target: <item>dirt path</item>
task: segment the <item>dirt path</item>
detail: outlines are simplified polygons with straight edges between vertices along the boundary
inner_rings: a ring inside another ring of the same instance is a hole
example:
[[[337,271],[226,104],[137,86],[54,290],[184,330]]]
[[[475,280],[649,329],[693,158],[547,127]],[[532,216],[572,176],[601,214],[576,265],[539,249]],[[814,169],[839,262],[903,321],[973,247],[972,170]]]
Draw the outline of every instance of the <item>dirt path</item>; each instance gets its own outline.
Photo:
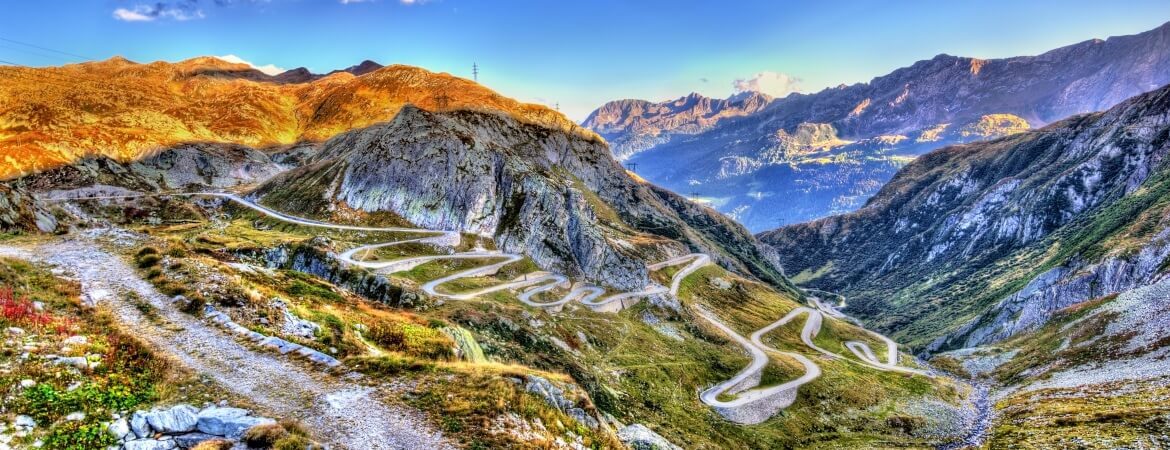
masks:
[[[251,349],[203,320],[177,310],[167,297],[157,291],[120,258],[105,251],[93,240],[85,238],[56,240],[30,247],[0,246],[0,255],[48,263],[62,269],[81,283],[82,292],[111,307],[121,324],[162,352],[169,354],[194,371],[208,376],[224,388],[274,412],[300,420],[318,439],[334,448],[357,450],[392,449],[442,449],[454,447],[426,423],[421,413],[378,400],[375,389],[314,370],[307,363],[293,360],[288,357]],[[150,304],[158,314],[158,319],[148,320],[126,297],[129,292],[135,293]]]

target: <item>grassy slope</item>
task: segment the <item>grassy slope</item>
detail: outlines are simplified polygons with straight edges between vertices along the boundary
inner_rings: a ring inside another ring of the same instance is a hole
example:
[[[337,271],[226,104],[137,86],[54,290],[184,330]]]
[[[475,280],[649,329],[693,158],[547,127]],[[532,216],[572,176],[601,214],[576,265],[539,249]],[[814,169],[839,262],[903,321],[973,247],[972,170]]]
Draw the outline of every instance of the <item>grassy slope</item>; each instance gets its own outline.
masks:
[[[244,295],[208,296],[207,302],[238,301],[234,306],[224,305],[240,322],[262,332],[281,335],[281,327],[262,323],[261,318],[275,319],[279,313],[264,298],[285,298],[294,314],[323,325],[315,340],[281,336],[328,352],[330,346],[368,372],[412,381],[404,400],[429,412],[444,430],[472,445],[507,445],[511,441],[489,432],[494,419],[511,411],[527,418],[570,420],[510,389],[505,379],[521,373],[538,373],[570,380],[582,387],[583,402],[626,423],[645,423],[671,440],[694,448],[833,447],[856,445],[924,445],[927,440],[909,434],[898,424],[915,423],[895,403],[928,396],[954,400],[958,395],[953,386],[871,370],[856,364],[815,358],[827,374],[803,388],[795,406],[761,425],[739,426],[726,421],[698,401],[697,391],[735,375],[749,360],[739,347],[685,310],[677,313],[650,307],[644,302],[618,314],[598,314],[573,305],[558,315],[521,305],[509,291],[470,301],[453,301],[423,310],[394,310],[366,302],[311,276],[288,271],[244,273],[222,262],[239,260],[228,249],[243,250],[329,235],[338,249],[377,240],[385,236],[273,224],[244,211],[233,211],[236,215],[222,230],[207,223],[156,231],[162,254],[185,254],[179,261],[185,269],[212,268],[235,287],[208,291],[240,292]],[[707,267],[687,279],[681,295],[687,305],[702,303],[746,335],[796,306],[796,295],[740,278],[716,267]],[[451,360],[449,339],[434,332],[452,324],[471,330],[493,365],[481,366]],[[764,374],[764,384],[779,383],[799,376],[801,367],[779,356]],[[847,323],[827,323],[824,345],[840,349],[838,336],[867,338]],[[811,354],[800,343],[791,326],[768,336],[775,346]],[[411,277],[404,274],[392,278],[410,285],[463,268],[439,264]],[[518,263],[516,269],[489,279],[471,280],[472,284],[495,282],[533,269]],[[712,277],[723,277],[733,287],[725,292],[711,286]],[[641,320],[648,311],[663,320],[657,329]],[[452,374],[475,381],[467,386],[444,381]],[[587,442],[606,443],[603,435],[591,434]],[[517,398],[515,403],[500,406],[498,398]],[[257,219],[267,230],[249,228]],[[383,353],[371,360],[370,346]],[[172,252],[168,246],[182,246],[183,252]],[[376,326],[384,329],[382,334],[368,331]]]

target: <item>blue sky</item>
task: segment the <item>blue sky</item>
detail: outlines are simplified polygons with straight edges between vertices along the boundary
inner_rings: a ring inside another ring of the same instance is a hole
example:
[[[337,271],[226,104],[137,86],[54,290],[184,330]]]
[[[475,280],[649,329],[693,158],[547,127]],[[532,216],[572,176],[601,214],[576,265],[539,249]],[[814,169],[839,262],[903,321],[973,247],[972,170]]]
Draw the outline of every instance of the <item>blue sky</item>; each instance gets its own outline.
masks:
[[[136,61],[177,60],[203,55],[234,55],[256,64],[290,68],[305,66],[319,73],[370,59],[386,64],[403,63],[470,77],[472,61],[481,65],[481,83],[523,101],[560,105],[562,111],[578,121],[603,102],[620,98],[668,99],[694,92],[724,98],[739,88],[756,88],[781,94],[793,89],[811,93],[829,86],[863,81],[940,53],[988,58],[1032,54],[1087,39],[1142,32],[1170,20],[1170,9],[1164,0],[1133,0],[1124,2],[991,0],[975,2],[905,1],[665,1],[601,0],[581,3],[558,0],[506,1],[462,0],[9,0],[0,21],[0,37],[97,59],[120,55]],[[69,57],[0,40],[0,59],[29,65],[59,65],[70,61]]]

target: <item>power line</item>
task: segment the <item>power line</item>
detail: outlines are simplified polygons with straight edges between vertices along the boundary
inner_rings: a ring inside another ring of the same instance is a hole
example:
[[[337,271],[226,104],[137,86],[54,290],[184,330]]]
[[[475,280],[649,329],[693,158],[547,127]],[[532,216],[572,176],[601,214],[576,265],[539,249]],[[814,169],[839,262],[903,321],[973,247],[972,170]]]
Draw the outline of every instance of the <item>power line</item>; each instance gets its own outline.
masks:
[[[0,41],[3,41],[16,44],[51,52],[82,59],[91,61],[96,59],[85,56],[41,46],[2,37],[0,37]]]

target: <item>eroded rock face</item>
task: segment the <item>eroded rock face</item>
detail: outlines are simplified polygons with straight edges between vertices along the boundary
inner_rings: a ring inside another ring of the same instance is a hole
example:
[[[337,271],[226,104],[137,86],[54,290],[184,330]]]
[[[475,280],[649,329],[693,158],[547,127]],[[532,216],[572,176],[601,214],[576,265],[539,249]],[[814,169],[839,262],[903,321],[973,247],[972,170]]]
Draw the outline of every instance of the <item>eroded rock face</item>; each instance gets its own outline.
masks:
[[[416,225],[432,229],[466,231],[494,237],[500,250],[528,255],[542,268],[624,289],[639,289],[649,281],[645,264],[693,250],[717,254],[716,259],[732,268],[775,282],[783,282],[768,253],[744,229],[709,210],[689,210],[670,194],[657,191],[630,178],[599,140],[518,122],[503,116],[462,111],[440,115],[407,107],[393,122],[345,134],[330,140],[306,166],[271,180],[259,189],[260,201],[320,208],[325,212],[343,207],[369,212],[391,212]],[[705,227],[700,230],[693,222],[702,221]]]
[[[761,239],[776,246],[787,270],[793,274],[804,272],[811,286],[840,292],[850,298],[850,313],[873,320],[886,331],[898,332],[930,351],[994,342],[1043,324],[1056,309],[1142,285],[1165,268],[1167,251],[1164,200],[1170,175],[1166,162],[1170,149],[1170,87],[1130,99],[1105,113],[1074,117],[1041,130],[992,141],[951,147],[925,155],[902,170],[863,210],[760,234]]]
[[[52,232],[57,228],[58,224],[57,220],[44,205],[40,203],[24,188],[8,183],[0,184],[0,230],[7,231],[31,231]]]

